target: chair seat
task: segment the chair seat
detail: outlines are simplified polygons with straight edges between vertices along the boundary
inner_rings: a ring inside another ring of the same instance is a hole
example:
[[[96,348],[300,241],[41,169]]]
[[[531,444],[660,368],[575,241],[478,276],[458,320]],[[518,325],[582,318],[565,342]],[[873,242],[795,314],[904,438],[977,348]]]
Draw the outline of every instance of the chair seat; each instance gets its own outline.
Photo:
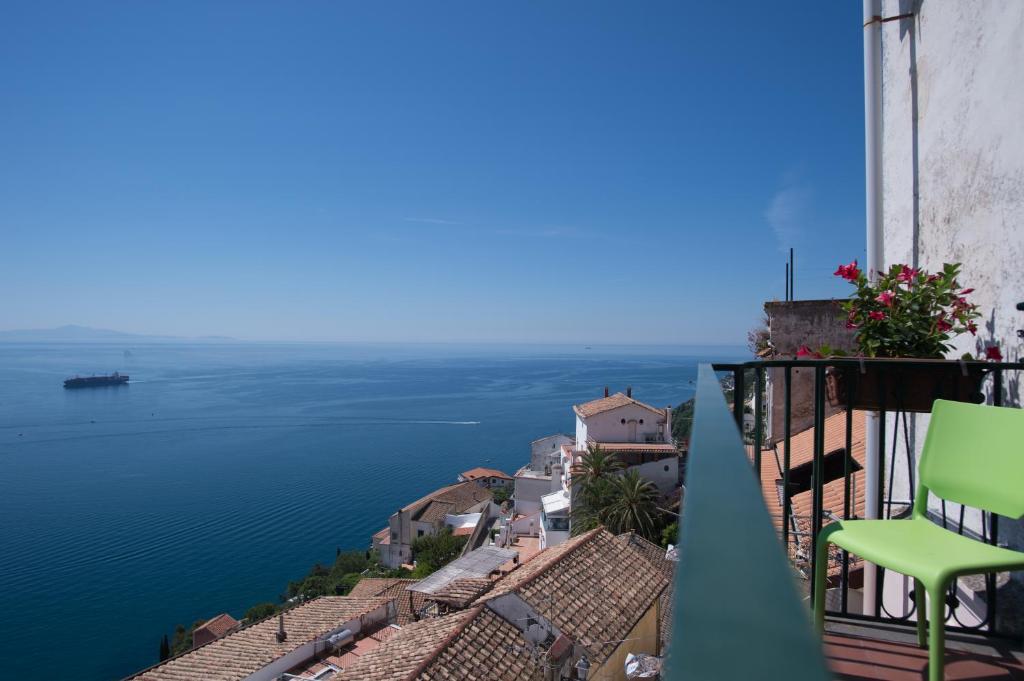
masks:
[[[904,520],[850,520],[833,522],[823,529],[822,538],[867,560],[905,575],[916,577],[927,585],[943,584],[953,576],[1024,569],[1024,553],[1001,548],[968,538],[943,528],[927,519],[918,517]]]

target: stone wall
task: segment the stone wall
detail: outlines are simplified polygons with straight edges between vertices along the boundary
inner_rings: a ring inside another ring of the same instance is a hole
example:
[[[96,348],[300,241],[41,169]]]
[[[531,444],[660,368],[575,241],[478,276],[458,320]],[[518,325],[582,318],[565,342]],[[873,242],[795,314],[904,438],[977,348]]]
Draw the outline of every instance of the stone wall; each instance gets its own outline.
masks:
[[[850,352],[855,348],[853,331],[845,327],[846,316],[840,307],[840,301],[828,300],[773,301],[764,304],[769,323],[769,335],[773,350],[772,358],[781,359],[794,358],[801,344],[816,350],[823,345]],[[807,369],[792,369],[790,431],[795,434],[813,425],[814,399],[814,371]],[[768,369],[768,424],[767,437],[770,443],[780,440],[784,433],[784,399],[785,389],[783,369]],[[826,405],[826,416],[839,411]]]

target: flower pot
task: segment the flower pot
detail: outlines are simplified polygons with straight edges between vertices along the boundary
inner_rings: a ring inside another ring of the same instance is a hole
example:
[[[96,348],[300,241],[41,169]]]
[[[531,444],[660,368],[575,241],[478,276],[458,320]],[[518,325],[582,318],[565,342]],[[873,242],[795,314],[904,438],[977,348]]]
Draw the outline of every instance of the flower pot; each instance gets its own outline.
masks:
[[[898,411],[930,413],[935,399],[980,403],[985,399],[980,387],[986,372],[983,364],[950,361],[939,364],[936,360],[894,359],[867,361],[859,367],[830,367],[826,374],[826,396],[830,405],[870,411]]]

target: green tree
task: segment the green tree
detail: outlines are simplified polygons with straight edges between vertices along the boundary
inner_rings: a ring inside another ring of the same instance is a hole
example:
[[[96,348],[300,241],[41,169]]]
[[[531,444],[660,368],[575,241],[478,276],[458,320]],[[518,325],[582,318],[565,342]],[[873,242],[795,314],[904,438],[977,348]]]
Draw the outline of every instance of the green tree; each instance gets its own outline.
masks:
[[[162,638],[160,643],[159,656],[159,661],[163,662],[170,657],[170,646],[168,638],[165,633]]]
[[[492,499],[494,503],[500,505],[511,498],[512,494],[511,490],[507,487],[501,486],[497,486],[492,489]]]
[[[694,408],[694,400],[692,398],[679,405],[673,410],[672,419],[672,437],[680,447],[689,440],[692,427]]]
[[[658,537],[657,530],[661,523],[661,515],[657,506],[658,494],[657,488],[649,481],[643,479],[636,470],[630,470],[613,480],[613,499],[606,512],[606,524],[613,533],[634,532],[651,541]]]
[[[367,556],[366,552],[355,550],[338,553],[334,563],[330,570],[331,577],[340,577],[349,574],[356,573],[360,573],[372,567],[371,563]]]
[[[662,530],[661,535],[661,546],[666,548],[670,544],[676,544],[679,539],[679,528],[678,521],[673,521]]]
[[[411,545],[413,559],[418,567],[413,573],[413,577],[423,577],[430,574],[458,557],[461,553],[468,539],[466,536],[454,536],[447,526],[443,531],[415,539]]]
[[[582,457],[579,472],[574,474],[573,483],[575,487],[573,504],[571,529],[573,534],[580,534],[602,525],[608,525],[608,511],[615,497],[614,479],[624,468],[622,462],[611,453],[594,444]]]
[[[623,470],[624,466],[620,460],[612,453],[604,450],[598,445],[590,445],[586,453],[581,457],[580,472],[574,476],[581,487],[585,488],[599,480],[607,478]]]
[[[244,619],[248,622],[252,622],[263,619],[277,613],[278,608],[274,603],[268,602],[264,602],[252,606],[245,612]]]

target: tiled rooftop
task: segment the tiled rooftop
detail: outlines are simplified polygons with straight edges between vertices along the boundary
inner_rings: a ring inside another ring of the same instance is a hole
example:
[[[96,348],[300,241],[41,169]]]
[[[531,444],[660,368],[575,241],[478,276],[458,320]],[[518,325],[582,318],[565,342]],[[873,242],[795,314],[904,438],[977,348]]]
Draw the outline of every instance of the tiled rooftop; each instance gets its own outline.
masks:
[[[513,478],[505,473],[499,470],[481,467],[477,467],[466,471],[461,474],[464,479],[470,481],[479,479],[492,477],[510,480]]]
[[[456,514],[465,512],[472,507],[493,497],[490,491],[477,485],[471,481],[466,481],[439,489],[402,509],[411,512],[413,519],[428,522],[443,521],[445,514]]]
[[[384,644],[370,652],[342,673],[341,679],[345,681],[403,681],[417,678],[420,668],[438,654],[444,645],[468,619],[475,611],[465,611],[446,616],[424,620],[404,627],[388,639]]]
[[[350,621],[372,612],[384,602],[378,598],[319,597],[284,613],[285,629],[288,635],[284,642],[277,642],[278,616],[273,616],[162,663],[129,678],[139,681],[193,681],[197,680],[240,681],[308,642],[321,637]]]
[[[674,581],[675,569],[678,562],[666,559],[666,549],[649,541],[633,532],[617,535],[616,539],[629,545],[636,550],[656,569],[668,580],[668,585],[660,597],[661,618],[660,631],[663,649],[667,648],[672,634],[672,607],[674,591]]]
[[[511,681],[536,678],[540,670],[527,650],[519,630],[484,607],[479,606],[471,610],[425,621],[404,628],[379,647],[371,651],[345,670],[341,677],[342,681],[389,681],[434,680],[441,681],[464,680]]]
[[[777,481],[781,480],[783,475],[783,443],[779,442],[775,451],[771,449],[762,451],[761,478],[762,490],[769,513],[777,530],[781,533],[783,508]],[[791,436],[790,443],[790,469],[813,462],[814,456],[814,427]],[[813,504],[813,491],[809,490],[791,496],[791,516],[797,525],[798,531],[809,535]],[[846,416],[845,412],[829,416],[825,422],[824,454],[845,448]],[[863,467],[865,460],[865,413],[855,410],[852,420],[851,441],[851,458]],[[841,517],[843,513],[844,480],[840,478],[823,484],[823,510],[830,511]],[[864,469],[851,474],[851,516],[864,517]],[[809,536],[802,539],[793,533],[793,521],[790,522],[789,554],[800,562],[810,559],[805,554],[809,545]]]
[[[617,642],[625,638],[639,619],[658,599],[670,583],[663,572],[630,542],[618,539],[600,527],[542,552],[525,565],[497,582],[493,590],[484,595],[478,602],[484,602],[513,591],[538,612],[543,613],[565,634],[587,649],[592,662],[601,663],[616,649]]]
[[[362,578],[348,595],[352,597],[366,597],[396,601],[397,623],[403,626],[419,619],[419,614],[426,605],[426,598],[424,594],[408,590],[409,586],[418,582],[414,579],[386,578]]]
[[[432,594],[431,599],[461,609],[467,607],[476,599],[491,589],[494,583],[491,579],[483,577],[463,578],[455,580],[436,591]]]
[[[665,416],[663,411],[627,396],[623,393],[619,392],[607,397],[602,398],[578,405],[574,405],[573,409],[576,414],[582,418],[586,418],[605,412],[625,406],[634,405],[648,410],[661,416]]]
[[[202,630],[207,632],[211,637],[216,638],[223,636],[235,627],[239,625],[239,621],[228,614],[224,613],[212,618],[196,629],[194,633]]]

